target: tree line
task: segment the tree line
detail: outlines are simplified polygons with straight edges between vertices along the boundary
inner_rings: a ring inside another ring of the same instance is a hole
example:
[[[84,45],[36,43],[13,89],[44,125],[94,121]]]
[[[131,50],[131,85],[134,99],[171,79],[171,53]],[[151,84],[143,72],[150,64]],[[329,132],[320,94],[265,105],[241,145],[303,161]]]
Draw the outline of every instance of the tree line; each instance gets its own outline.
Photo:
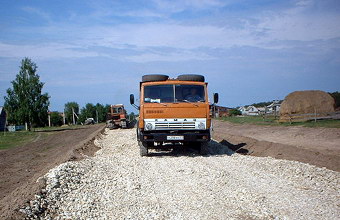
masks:
[[[63,124],[64,123],[64,119],[62,114],[65,114],[65,123],[68,124],[72,124],[74,123],[79,124],[84,123],[84,121],[88,118],[93,118],[96,122],[100,123],[106,121],[107,113],[109,112],[110,106],[111,105],[105,104],[105,105],[98,103],[95,105],[91,103],[87,103],[84,107],[80,109],[79,104],[76,102],[67,102],[64,107],[64,112],[52,112],[50,116],[51,116],[51,124],[54,126],[59,126]],[[74,119],[76,121],[73,121],[73,117]]]

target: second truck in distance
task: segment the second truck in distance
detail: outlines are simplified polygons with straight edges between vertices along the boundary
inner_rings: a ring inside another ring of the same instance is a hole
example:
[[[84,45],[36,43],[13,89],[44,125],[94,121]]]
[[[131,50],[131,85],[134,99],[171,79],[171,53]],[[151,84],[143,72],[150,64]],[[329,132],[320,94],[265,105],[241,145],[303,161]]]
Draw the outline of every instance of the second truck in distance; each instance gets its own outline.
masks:
[[[107,128],[113,129],[118,128],[128,128],[129,123],[128,116],[125,109],[123,104],[117,104],[115,105],[111,105],[109,111],[109,112],[107,115],[107,119],[106,124]]]

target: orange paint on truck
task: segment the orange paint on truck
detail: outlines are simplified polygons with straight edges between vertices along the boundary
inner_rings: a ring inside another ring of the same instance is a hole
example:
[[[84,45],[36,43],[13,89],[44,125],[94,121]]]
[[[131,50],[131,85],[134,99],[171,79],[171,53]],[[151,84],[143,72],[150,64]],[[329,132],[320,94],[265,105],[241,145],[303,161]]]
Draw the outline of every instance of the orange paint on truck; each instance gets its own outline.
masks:
[[[210,113],[207,87],[208,83],[204,82],[204,77],[199,75],[184,75],[180,76],[176,79],[169,79],[164,75],[145,75],[140,85],[140,102],[138,107],[139,111],[139,120],[137,128],[137,136],[140,147],[142,156],[147,155],[148,149],[174,146],[184,146],[190,143],[198,143],[204,145],[210,140],[211,117]],[[137,107],[134,103],[134,96],[131,94],[130,99],[131,104]]]

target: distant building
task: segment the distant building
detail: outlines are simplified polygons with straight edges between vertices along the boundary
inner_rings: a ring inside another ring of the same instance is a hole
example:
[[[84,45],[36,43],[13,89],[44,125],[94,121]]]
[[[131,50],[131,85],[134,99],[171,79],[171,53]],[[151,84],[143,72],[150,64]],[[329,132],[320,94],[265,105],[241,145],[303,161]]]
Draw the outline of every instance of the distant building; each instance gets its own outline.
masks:
[[[241,115],[247,115],[252,116],[259,115],[259,111],[260,112],[258,108],[254,106],[250,105],[252,106],[244,106],[237,109],[243,114]]]
[[[252,105],[250,107],[249,105],[246,109],[245,114],[246,115],[254,116],[259,115],[259,109],[256,107]]]
[[[266,113],[268,114],[272,114],[279,113],[281,104],[280,105],[280,101],[276,100],[274,101],[272,102],[274,103],[269,104],[271,105],[266,106]]]
[[[242,113],[240,114],[245,115],[247,107],[245,106],[241,106],[243,107],[239,107],[238,110]]]
[[[6,127],[6,116],[7,116],[4,108],[0,106],[0,131],[4,131]]]
[[[210,110],[211,108],[211,115],[215,118],[220,117],[224,117],[229,116],[229,112],[232,108],[214,105],[211,105]],[[214,114],[215,112],[215,116]]]
[[[252,105],[248,106],[243,106],[238,108],[239,111],[241,111],[242,115],[247,115],[252,116],[268,114],[278,114],[280,110],[280,101],[276,100],[274,102],[269,105],[265,107],[256,107]]]
[[[257,107],[258,111],[258,115],[262,115],[266,114],[266,107]]]

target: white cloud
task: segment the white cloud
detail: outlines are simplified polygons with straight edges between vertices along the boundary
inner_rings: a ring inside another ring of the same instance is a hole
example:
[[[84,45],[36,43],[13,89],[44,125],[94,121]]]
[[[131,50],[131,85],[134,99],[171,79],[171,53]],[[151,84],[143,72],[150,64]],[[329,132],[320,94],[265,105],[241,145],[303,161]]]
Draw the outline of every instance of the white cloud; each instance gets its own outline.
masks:
[[[269,49],[295,48],[297,42],[304,46],[311,45],[310,41],[327,40],[340,37],[339,23],[340,19],[340,14],[321,13],[305,13],[313,5],[313,1],[302,0],[297,2],[295,6],[285,10],[268,11],[249,17],[242,17],[241,25],[237,27],[228,24],[221,26],[210,24],[201,25],[197,23],[183,24],[178,21],[157,22],[136,24],[122,23],[118,25],[91,25],[83,27],[68,24],[56,23],[33,30],[47,36],[63,36],[63,43],[48,43],[36,45],[29,44],[20,45],[0,43],[0,57],[22,57],[26,56],[43,59],[50,58],[73,58],[103,56],[111,58],[136,62],[192,60],[214,59],[214,57],[205,53],[205,49],[217,48],[222,49],[237,47],[248,46]],[[168,10],[172,12],[185,10],[189,8],[196,9],[217,8],[229,3],[224,1],[210,0],[196,1],[192,0],[174,1],[154,0],[159,10],[143,9],[124,11],[120,12],[122,16],[143,17],[155,17],[162,16],[162,10]],[[24,11],[39,14],[47,19],[49,15],[36,8],[26,7]],[[107,50],[125,50],[125,52],[119,51],[115,54]],[[108,14],[112,14],[111,10],[105,9]],[[168,49],[177,52],[166,53]],[[107,48],[103,51],[98,47]],[[338,47],[340,45],[331,45]]]
[[[51,22],[52,21],[51,16],[47,13],[46,12],[34,7],[26,6],[22,8],[23,11],[33,14],[37,15],[42,18],[48,21],[49,22]]]
[[[157,6],[158,10],[165,11],[169,13],[174,13],[181,12],[185,10],[200,10],[204,9],[204,10],[212,8],[219,7],[223,6],[227,4],[227,1],[211,0],[170,0],[172,1],[166,0],[153,0],[154,4]]]
[[[124,59],[131,61],[139,63],[143,63],[155,61],[166,61],[175,62],[179,61],[198,60],[209,60],[214,59],[216,58],[203,53],[195,53],[188,51],[181,51],[183,52],[167,53],[161,53],[163,54],[157,53],[143,53],[139,55],[129,56],[128,56]]]
[[[80,47],[63,44],[57,44],[53,43],[36,45],[20,45],[8,44],[0,43],[0,57],[16,58],[29,57],[41,59],[58,58],[70,58],[91,57],[95,57],[101,55],[97,52],[79,51],[76,50],[81,49]]]
[[[261,17],[259,23],[256,27],[259,31],[263,29],[267,36],[264,40],[270,41],[271,40],[285,40],[302,41],[325,40],[340,37],[340,29],[338,28],[340,24],[340,14],[312,14],[298,13],[294,10],[289,10],[283,12],[266,16]]]

